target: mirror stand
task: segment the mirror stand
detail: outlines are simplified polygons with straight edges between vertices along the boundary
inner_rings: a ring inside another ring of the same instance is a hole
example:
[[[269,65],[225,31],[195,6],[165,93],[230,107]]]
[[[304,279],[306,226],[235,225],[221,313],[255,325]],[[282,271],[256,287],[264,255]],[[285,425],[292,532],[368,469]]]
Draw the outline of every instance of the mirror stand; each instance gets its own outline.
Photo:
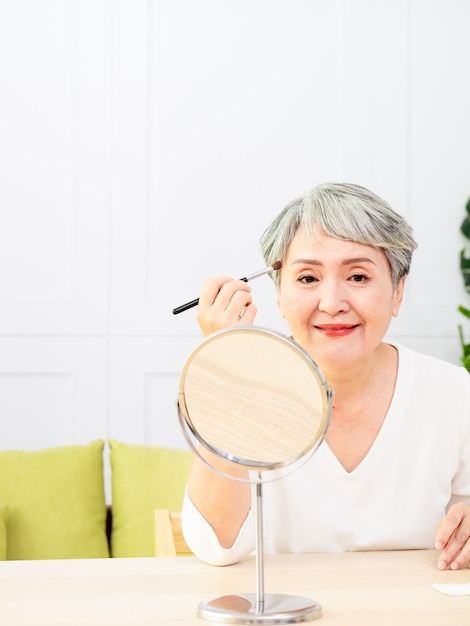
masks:
[[[322,610],[320,604],[305,597],[281,594],[264,594],[264,558],[263,535],[262,486],[261,476],[258,472],[258,479],[255,485],[255,494],[253,499],[256,527],[255,561],[256,571],[256,594],[249,593],[237,595],[230,595],[222,596],[211,601],[199,603],[198,616],[204,619],[220,623],[239,624],[291,624],[312,621],[322,616]]]
[[[232,624],[290,624],[312,621],[322,616],[321,605],[303,596],[264,593],[264,571],[262,482],[266,471],[284,468],[293,471],[313,454],[322,441],[329,422],[333,395],[317,365],[305,351],[291,339],[275,331],[249,326],[238,326],[220,330],[206,338],[190,355],[183,369],[177,403],[178,415],[184,435],[196,455],[213,470],[229,479],[242,480],[254,485],[253,502],[255,525],[256,593],[226,595],[198,605],[198,616],[209,621]],[[250,471],[247,480],[238,478],[217,468],[198,452],[199,445],[217,457]],[[280,476],[271,476],[272,480],[278,480]]]

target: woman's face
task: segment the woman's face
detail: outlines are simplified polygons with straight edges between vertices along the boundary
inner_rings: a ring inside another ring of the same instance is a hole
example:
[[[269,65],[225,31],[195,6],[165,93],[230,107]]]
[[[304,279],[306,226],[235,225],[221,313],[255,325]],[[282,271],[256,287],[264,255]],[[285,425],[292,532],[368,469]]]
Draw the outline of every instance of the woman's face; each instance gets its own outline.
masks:
[[[289,247],[282,265],[280,285],[278,292],[278,304],[281,315],[286,319],[294,339],[323,367],[344,367],[349,364],[356,363],[371,356],[384,337],[392,316],[398,315],[403,296],[404,278],[396,290],[393,286],[388,259],[381,250],[354,242],[335,239],[319,231],[313,239],[306,236],[300,227]]]

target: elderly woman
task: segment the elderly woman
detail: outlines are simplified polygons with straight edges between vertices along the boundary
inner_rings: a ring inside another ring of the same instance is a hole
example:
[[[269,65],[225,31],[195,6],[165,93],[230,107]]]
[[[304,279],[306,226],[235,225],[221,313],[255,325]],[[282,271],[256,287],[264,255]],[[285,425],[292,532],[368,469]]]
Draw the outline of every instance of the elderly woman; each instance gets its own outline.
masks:
[[[281,260],[283,266],[274,276],[279,312],[286,320],[294,340],[304,348],[318,364],[334,393],[330,425],[320,448],[299,470],[278,481],[269,482],[264,485],[265,547],[266,553],[438,548],[438,568],[459,569],[470,565],[470,377],[465,369],[383,341],[392,317],[399,313],[415,243],[409,225],[380,198],[365,188],[349,184],[324,184],[286,206],[260,239],[267,266]],[[196,457],[188,483],[183,510],[183,527],[187,543],[202,560],[221,565],[236,562],[254,550],[254,534],[250,484],[221,476]],[[248,283],[221,276],[207,281],[201,290],[197,318],[205,336],[224,327],[253,323],[256,313]],[[224,460],[212,458],[208,460],[228,473],[243,472],[224,465]]]

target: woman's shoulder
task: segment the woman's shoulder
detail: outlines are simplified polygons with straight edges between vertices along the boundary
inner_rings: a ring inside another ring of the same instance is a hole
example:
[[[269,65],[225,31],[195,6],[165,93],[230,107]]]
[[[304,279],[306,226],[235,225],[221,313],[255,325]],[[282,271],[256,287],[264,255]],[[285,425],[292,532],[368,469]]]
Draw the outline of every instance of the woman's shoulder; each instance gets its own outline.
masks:
[[[434,432],[445,438],[452,431],[457,438],[461,438],[464,431],[470,442],[470,375],[464,367],[427,354],[422,353],[404,346],[396,346],[399,354],[399,363],[395,391],[396,405],[408,415],[421,416],[425,421],[427,426],[433,422],[433,428],[425,429],[429,436]],[[409,424],[421,422],[418,418],[414,420],[410,420]]]
[[[397,350],[399,355],[399,371],[400,375],[415,376],[423,378],[431,385],[436,379],[443,383],[455,382],[454,384],[470,387],[470,375],[464,367],[431,355],[420,352],[403,345],[395,344]]]

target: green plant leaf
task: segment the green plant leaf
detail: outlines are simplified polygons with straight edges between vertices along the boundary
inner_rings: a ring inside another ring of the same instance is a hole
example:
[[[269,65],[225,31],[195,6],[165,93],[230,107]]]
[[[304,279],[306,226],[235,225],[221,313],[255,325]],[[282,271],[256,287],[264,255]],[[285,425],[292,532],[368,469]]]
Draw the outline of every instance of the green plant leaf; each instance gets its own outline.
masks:
[[[459,324],[458,328],[460,340],[462,351],[461,361],[466,370],[470,373],[470,344],[465,344],[464,339],[462,326]],[[463,307],[459,307],[459,311],[460,310],[466,315],[470,317],[470,310],[466,309]]]
[[[462,275],[464,280],[464,284],[467,292],[470,294],[470,270],[466,270],[462,272]]]
[[[466,269],[470,268],[470,257],[466,257],[465,254],[466,250],[462,249],[460,252],[460,268],[462,269]]]
[[[466,355],[468,356],[463,356],[461,357],[461,361],[465,369],[470,373],[470,356]]]
[[[470,294],[470,258],[465,257],[465,249],[460,250],[460,268],[466,291]],[[462,353],[461,361],[466,370],[470,373],[470,343],[465,343],[462,326],[459,324],[458,329]],[[463,235],[468,239],[470,239],[470,197],[469,197],[465,206],[466,212],[467,214],[462,223],[460,229]],[[458,307],[458,311],[467,318],[470,319],[470,309],[469,309],[461,305]]]
[[[467,292],[470,293],[470,258],[465,256],[465,249],[462,249],[460,253],[460,266],[461,272],[465,287]]]
[[[461,225],[460,229],[464,236],[468,239],[470,239],[470,218],[466,217],[463,221]]]
[[[458,306],[458,311],[468,318],[470,319],[470,309],[468,309],[461,305]]]

